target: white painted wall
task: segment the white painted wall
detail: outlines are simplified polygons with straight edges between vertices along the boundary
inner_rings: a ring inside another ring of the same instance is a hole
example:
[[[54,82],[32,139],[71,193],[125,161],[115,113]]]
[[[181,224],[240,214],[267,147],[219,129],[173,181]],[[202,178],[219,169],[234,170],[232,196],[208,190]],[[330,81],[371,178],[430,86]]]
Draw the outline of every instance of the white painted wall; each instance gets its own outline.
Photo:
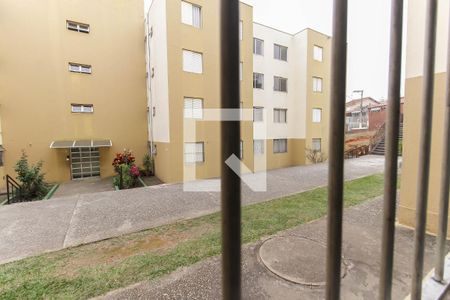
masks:
[[[253,63],[255,72],[264,74],[264,90],[258,89],[254,89],[254,96],[253,98],[254,106],[265,107],[265,115],[264,122],[254,122],[254,138],[257,140],[265,126],[267,129],[267,139],[282,138],[305,138],[306,126],[305,110],[306,104],[306,56],[307,34],[299,34],[295,36],[258,23],[254,23],[254,37],[259,39],[264,40],[264,56],[258,55],[254,55],[254,59]],[[273,87],[274,83],[274,76],[278,76],[288,78],[288,93],[274,91]],[[274,59],[274,44],[277,44],[288,47],[288,60],[287,62]],[[282,108],[287,109],[287,124],[273,123],[273,108]]]
[[[170,142],[169,102],[168,87],[168,60],[167,41],[166,0],[153,0],[147,16],[148,27],[147,32],[153,31],[152,37],[148,36],[147,50],[148,54],[147,68],[149,84],[148,87],[148,98],[149,116],[153,118],[149,124],[149,140],[156,142]],[[153,67],[154,71],[154,78],[151,77]],[[155,116],[152,116],[153,112],[153,106],[155,109]],[[153,125],[150,128],[150,123]]]
[[[423,76],[424,44],[425,40],[425,33],[426,11],[427,1],[421,0],[409,0],[408,5],[407,43],[406,60],[406,78],[411,78],[421,76]],[[438,0],[437,42],[436,55],[436,62],[435,73],[447,72],[446,71],[448,35],[449,19],[449,0]]]

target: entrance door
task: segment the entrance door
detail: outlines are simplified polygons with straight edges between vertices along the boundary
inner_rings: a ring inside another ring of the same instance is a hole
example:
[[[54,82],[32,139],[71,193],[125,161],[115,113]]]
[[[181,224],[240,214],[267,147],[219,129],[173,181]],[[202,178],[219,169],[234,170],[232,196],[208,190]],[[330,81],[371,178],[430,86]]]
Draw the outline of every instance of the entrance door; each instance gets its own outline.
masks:
[[[73,180],[96,177],[100,177],[100,157],[98,148],[71,148],[70,154],[71,164],[71,176]]]

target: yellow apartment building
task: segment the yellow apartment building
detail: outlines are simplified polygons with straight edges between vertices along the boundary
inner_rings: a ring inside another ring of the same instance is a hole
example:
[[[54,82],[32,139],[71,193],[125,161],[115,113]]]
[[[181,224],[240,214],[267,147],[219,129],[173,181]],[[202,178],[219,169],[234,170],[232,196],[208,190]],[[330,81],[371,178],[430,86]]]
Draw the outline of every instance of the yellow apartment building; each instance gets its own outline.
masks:
[[[406,82],[404,116],[403,164],[402,170],[400,200],[398,215],[400,223],[409,226],[415,226],[417,184],[419,153],[419,133],[422,125],[420,121],[422,106],[423,70],[426,1],[409,1],[408,8],[406,72]],[[436,233],[438,224],[441,169],[443,154],[443,141],[446,82],[447,47],[449,16],[449,1],[439,0],[438,5],[437,38],[435,78],[434,105],[433,112],[430,179],[429,186],[429,197],[427,217],[427,230],[432,233]]]
[[[5,42],[0,49],[0,177],[0,188],[4,187],[4,174],[14,175],[14,167],[23,150],[27,153],[31,162],[43,161],[47,180],[52,182],[93,177],[104,177],[113,175],[112,161],[115,153],[127,148],[134,152],[139,163],[147,149],[146,80],[144,30],[144,9],[142,0],[31,0],[25,1],[1,0],[0,39]]]
[[[179,182],[187,179],[219,177],[220,173],[220,123],[208,121],[205,117],[206,110],[220,108],[220,2],[216,0],[195,0],[183,1],[153,0],[146,17],[147,65],[148,80],[147,85],[149,134],[148,139],[155,161],[156,175],[165,182]],[[241,158],[250,171],[279,168],[307,163],[306,147],[322,151],[327,157],[328,139],[330,37],[310,29],[303,30],[296,34],[290,34],[253,22],[253,7],[240,3],[240,20],[241,60],[240,64],[241,90],[241,108],[246,119],[241,125]],[[195,122],[195,137],[185,125],[190,122]],[[196,175],[187,178],[187,173]]]

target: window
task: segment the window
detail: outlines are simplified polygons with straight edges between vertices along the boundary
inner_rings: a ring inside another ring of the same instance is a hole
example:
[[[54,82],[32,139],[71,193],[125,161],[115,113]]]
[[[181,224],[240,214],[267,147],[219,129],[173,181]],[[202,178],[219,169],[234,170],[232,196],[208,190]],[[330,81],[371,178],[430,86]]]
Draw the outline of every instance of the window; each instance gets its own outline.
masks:
[[[244,143],[241,139],[240,144],[240,159],[243,159],[243,155],[244,151],[243,153],[244,149]]]
[[[89,33],[90,31],[90,25],[88,24],[84,24],[67,20],[66,23],[68,31],[69,30],[85,33]]]
[[[203,72],[203,58],[201,53],[199,53],[187,50],[183,50],[183,71],[193,73],[202,74]]]
[[[193,26],[197,28],[201,28],[201,7],[184,1],[182,1],[181,4],[181,9],[182,23]]]
[[[274,122],[277,123],[287,123],[287,109],[274,109]]]
[[[254,154],[256,155],[260,155],[264,154],[265,142],[264,140],[254,140],[253,142],[254,150]]]
[[[274,76],[274,91],[288,92],[287,91],[287,79],[285,78]]]
[[[242,82],[243,78],[243,62],[240,62],[240,79]]]
[[[323,88],[323,79],[319,77],[313,77],[313,92],[322,92]]]
[[[4,165],[4,161],[3,157],[4,149],[1,144],[0,147],[0,166],[3,166]]]
[[[254,107],[253,110],[253,121],[256,122],[263,122],[263,116],[264,108],[262,107]]]
[[[92,72],[92,68],[90,65],[86,65],[74,63],[69,63],[69,71],[71,72],[87,74],[91,74]]]
[[[203,117],[203,101],[202,99],[194,98],[184,98],[184,118],[198,119],[202,119]]]
[[[314,44],[313,52],[313,56],[314,60],[321,62],[323,61],[323,48],[319,46],[315,45]]]
[[[280,45],[274,44],[274,58],[279,60],[286,61],[287,61],[287,54],[288,48]]]
[[[321,151],[321,139],[319,138],[313,138],[312,141],[312,149],[314,150]]]
[[[254,73],[253,76],[253,88],[262,89],[264,89],[264,74],[258,73]]]
[[[257,55],[264,55],[264,41],[260,39],[256,38],[254,38],[253,41],[253,53]]]
[[[93,105],[91,104],[71,104],[71,112],[74,113],[93,113],[94,111]]]
[[[185,143],[184,146],[184,159],[185,163],[193,163],[204,162],[204,143],[202,142],[196,142],[194,143]]]
[[[273,153],[287,153],[287,139],[274,139],[273,142]]]
[[[241,20],[239,24],[239,37],[242,42],[243,39],[243,21]]]
[[[312,122],[316,123],[320,123],[321,121],[322,113],[322,109],[316,108],[313,109]]]

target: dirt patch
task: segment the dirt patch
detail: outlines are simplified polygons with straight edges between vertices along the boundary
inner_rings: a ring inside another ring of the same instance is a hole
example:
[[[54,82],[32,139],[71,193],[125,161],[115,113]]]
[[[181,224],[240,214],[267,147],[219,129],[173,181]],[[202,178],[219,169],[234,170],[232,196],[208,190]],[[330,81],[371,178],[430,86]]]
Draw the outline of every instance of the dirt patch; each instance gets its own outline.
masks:
[[[200,224],[186,230],[179,228],[172,228],[165,231],[156,232],[150,231],[144,231],[128,237],[120,237],[95,243],[74,248],[72,255],[67,255],[60,265],[60,269],[56,274],[66,277],[76,277],[83,269],[95,266],[104,267],[109,267],[120,263],[130,257],[140,255],[153,253],[161,255],[177,247],[180,243],[200,237],[213,231],[214,227],[209,224]]]
[[[376,132],[373,131],[369,132],[363,132],[351,134],[347,134],[346,136],[345,145],[346,150],[362,146],[366,146],[370,144],[371,139],[374,135],[375,133]]]

